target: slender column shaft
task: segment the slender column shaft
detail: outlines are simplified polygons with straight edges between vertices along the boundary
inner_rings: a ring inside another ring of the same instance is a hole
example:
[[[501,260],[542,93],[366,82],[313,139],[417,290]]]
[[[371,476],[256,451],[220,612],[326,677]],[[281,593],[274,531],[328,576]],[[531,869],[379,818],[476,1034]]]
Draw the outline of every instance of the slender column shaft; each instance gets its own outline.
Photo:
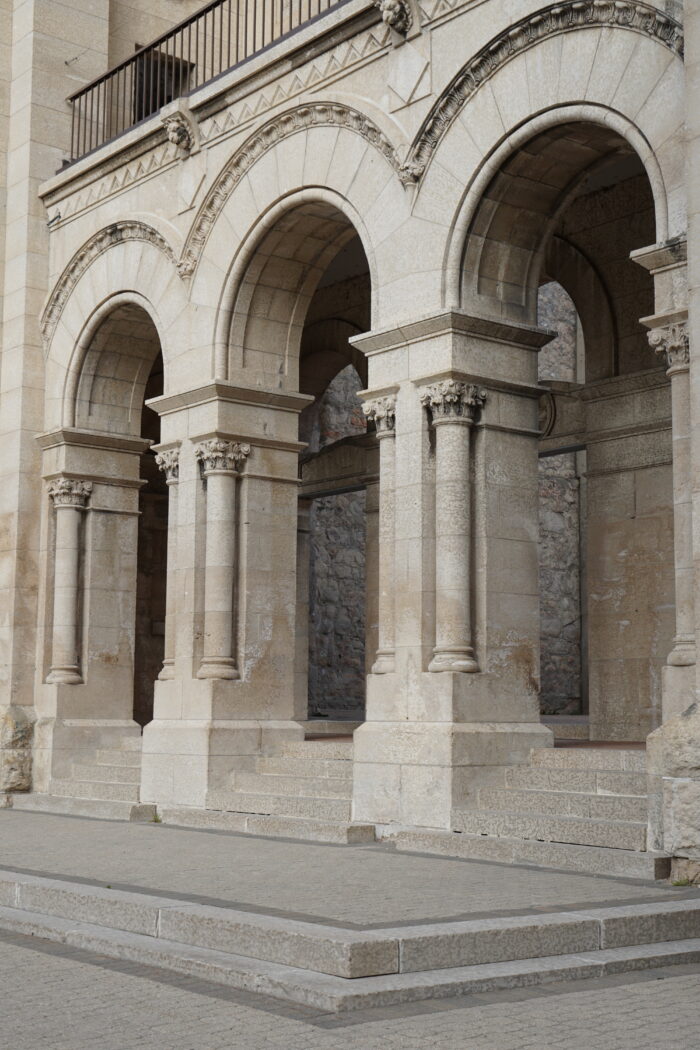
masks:
[[[689,349],[686,323],[677,323],[650,330],[649,342],[657,352],[665,356],[671,381],[673,461],[674,547],[676,628],[673,648],[666,661],[673,666],[693,665],[696,661],[695,625],[693,583],[692,508],[692,480],[690,442],[690,404]]]
[[[168,488],[168,511],[166,601],[166,608],[163,667],[158,676],[160,680],[168,680],[174,678],[176,612],[177,608],[175,585],[177,562],[177,518],[179,467],[179,449],[167,449],[156,454],[156,463],[165,475]]]
[[[367,418],[375,422],[380,448],[378,581],[378,646],[372,674],[392,673],[395,669],[395,490],[396,483],[395,458],[395,397],[390,395],[365,403],[363,410]]]
[[[53,628],[51,669],[46,682],[57,684],[74,684],[82,682],[79,663],[78,644],[78,598],[80,559],[80,531],[81,515],[87,504],[92,484],[71,479],[60,479],[50,484],[49,493],[56,510]]]
[[[430,671],[451,671],[474,672],[479,670],[473,653],[470,592],[471,582],[471,513],[470,434],[476,412],[483,402],[486,393],[456,380],[445,380],[429,388],[422,394],[422,401],[430,411],[435,432],[436,448],[435,500],[436,504],[436,612],[434,656],[429,666]]]
[[[236,548],[236,483],[238,463],[249,454],[249,447],[216,439],[199,444],[194,452],[202,464],[202,472],[207,484],[206,509],[204,653],[197,677],[232,679],[239,677],[233,652],[234,599]]]

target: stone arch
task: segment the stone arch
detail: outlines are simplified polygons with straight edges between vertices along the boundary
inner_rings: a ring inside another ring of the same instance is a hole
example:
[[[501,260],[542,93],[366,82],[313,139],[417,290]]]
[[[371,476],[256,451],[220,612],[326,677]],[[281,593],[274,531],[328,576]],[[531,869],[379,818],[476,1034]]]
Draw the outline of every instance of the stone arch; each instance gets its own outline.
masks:
[[[154,327],[163,355],[167,380],[170,385],[184,385],[187,380],[187,356],[189,349],[187,298],[184,286],[175,269],[173,253],[152,240],[126,236],[112,241],[97,251],[76,254],[64,273],[72,272],[69,291],[65,294],[66,282],[59,283],[51,294],[43,319],[51,316],[51,303],[60,304],[60,310],[47,340],[47,377],[45,419],[47,429],[75,425],[80,413],[77,406],[87,389],[85,367],[94,374],[94,342],[102,325],[112,312],[132,306],[143,310]],[[86,265],[75,266],[80,257],[88,260]]]
[[[360,253],[369,276],[370,313],[374,309],[376,281],[366,226],[355,208],[341,194],[322,187],[286,194],[266,210],[240,245],[226,278],[216,326],[216,375],[220,378],[238,378],[243,381],[257,369],[267,376],[266,382],[296,390],[299,384],[298,367],[302,349],[301,340],[307,313],[313,294],[327,269],[348,245]]]
[[[394,147],[385,135],[368,117],[356,110],[338,103],[316,102],[286,111],[267,122],[246,139],[218,176],[200,209],[187,237],[178,265],[178,270],[182,276],[190,276],[194,273],[209,237],[229,199],[239,184],[258,161],[290,136],[318,128],[344,129],[366,141],[388,164],[398,176],[400,164]]]
[[[645,3],[610,0],[569,0],[531,13],[493,38],[462,67],[435,103],[420,127],[401,172],[406,181],[420,179],[442,139],[460,111],[480,89],[487,82],[504,66],[542,41],[585,29],[614,27],[621,30],[630,31],[658,42],[674,55],[683,56],[683,27],[672,17]]]

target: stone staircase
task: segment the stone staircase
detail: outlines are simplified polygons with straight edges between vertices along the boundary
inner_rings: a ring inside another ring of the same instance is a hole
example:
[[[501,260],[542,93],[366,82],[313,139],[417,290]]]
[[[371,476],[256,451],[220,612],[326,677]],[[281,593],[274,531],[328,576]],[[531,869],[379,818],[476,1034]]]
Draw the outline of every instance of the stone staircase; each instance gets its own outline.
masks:
[[[204,826],[264,835],[276,835],[328,842],[374,842],[374,826],[352,822],[352,737],[328,737],[281,744],[275,753],[256,757],[253,768],[236,771],[228,790],[209,793],[207,810],[195,810],[182,807],[158,807],[164,822],[189,826]]]
[[[153,820],[156,815],[156,806],[140,804],[141,736],[124,736],[117,748],[86,750],[82,761],[73,763],[70,777],[63,779],[52,778],[50,793],[44,794],[13,795],[13,808],[121,820]]]
[[[648,800],[644,749],[593,746],[533,749],[529,765],[506,768],[503,785],[481,788],[474,808],[454,811],[452,832],[399,831],[394,837],[400,848],[433,849],[446,854],[640,878],[662,878],[668,875],[669,860],[665,855],[647,851]]]

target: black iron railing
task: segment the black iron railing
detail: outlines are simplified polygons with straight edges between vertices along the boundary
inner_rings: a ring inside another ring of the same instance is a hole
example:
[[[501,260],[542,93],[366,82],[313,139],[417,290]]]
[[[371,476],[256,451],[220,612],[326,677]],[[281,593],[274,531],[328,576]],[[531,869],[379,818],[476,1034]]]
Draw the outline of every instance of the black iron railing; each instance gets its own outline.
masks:
[[[134,55],[71,96],[72,112],[71,161],[76,160],[146,119],[172,100],[190,93],[318,17],[345,0],[215,0],[155,41],[137,50]]]

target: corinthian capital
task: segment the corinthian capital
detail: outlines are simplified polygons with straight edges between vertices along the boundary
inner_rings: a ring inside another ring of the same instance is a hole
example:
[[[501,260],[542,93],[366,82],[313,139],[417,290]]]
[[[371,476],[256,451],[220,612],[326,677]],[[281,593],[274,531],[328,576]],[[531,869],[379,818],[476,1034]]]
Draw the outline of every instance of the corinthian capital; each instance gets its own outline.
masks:
[[[421,394],[421,402],[430,411],[434,423],[454,419],[463,419],[468,422],[474,422],[479,409],[483,406],[486,396],[486,391],[473,384],[469,384],[453,379],[446,379],[425,388]]]
[[[169,449],[156,453],[155,460],[158,467],[164,474],[167,484],[172,484],[178,481],[179,475],[179,449]]]
[[[394,433],[395,424],[395,415],[396,399],[395,395],[387,395],[365,402],[362,407],[363,412],[367,419],[374,422],[378,436]]]
[[[48,494],[55,507],[72,507],[83,510],[87,505],[92,489],[92,483],[68,478],[60,478],[51,482],[48,488]]]
[[[250,453],[250,445],[219,439],[210,439],[195,445],[195,458],[199,462],[203,476],[215,472],[235,473],[239,471],[240,465]]]
[[[679,371],[689,368],[689,339],[687,322],[683,321],[652,329],[647,333],[650,345],[658,355],[665,356],[667,366],[669,371]]]

